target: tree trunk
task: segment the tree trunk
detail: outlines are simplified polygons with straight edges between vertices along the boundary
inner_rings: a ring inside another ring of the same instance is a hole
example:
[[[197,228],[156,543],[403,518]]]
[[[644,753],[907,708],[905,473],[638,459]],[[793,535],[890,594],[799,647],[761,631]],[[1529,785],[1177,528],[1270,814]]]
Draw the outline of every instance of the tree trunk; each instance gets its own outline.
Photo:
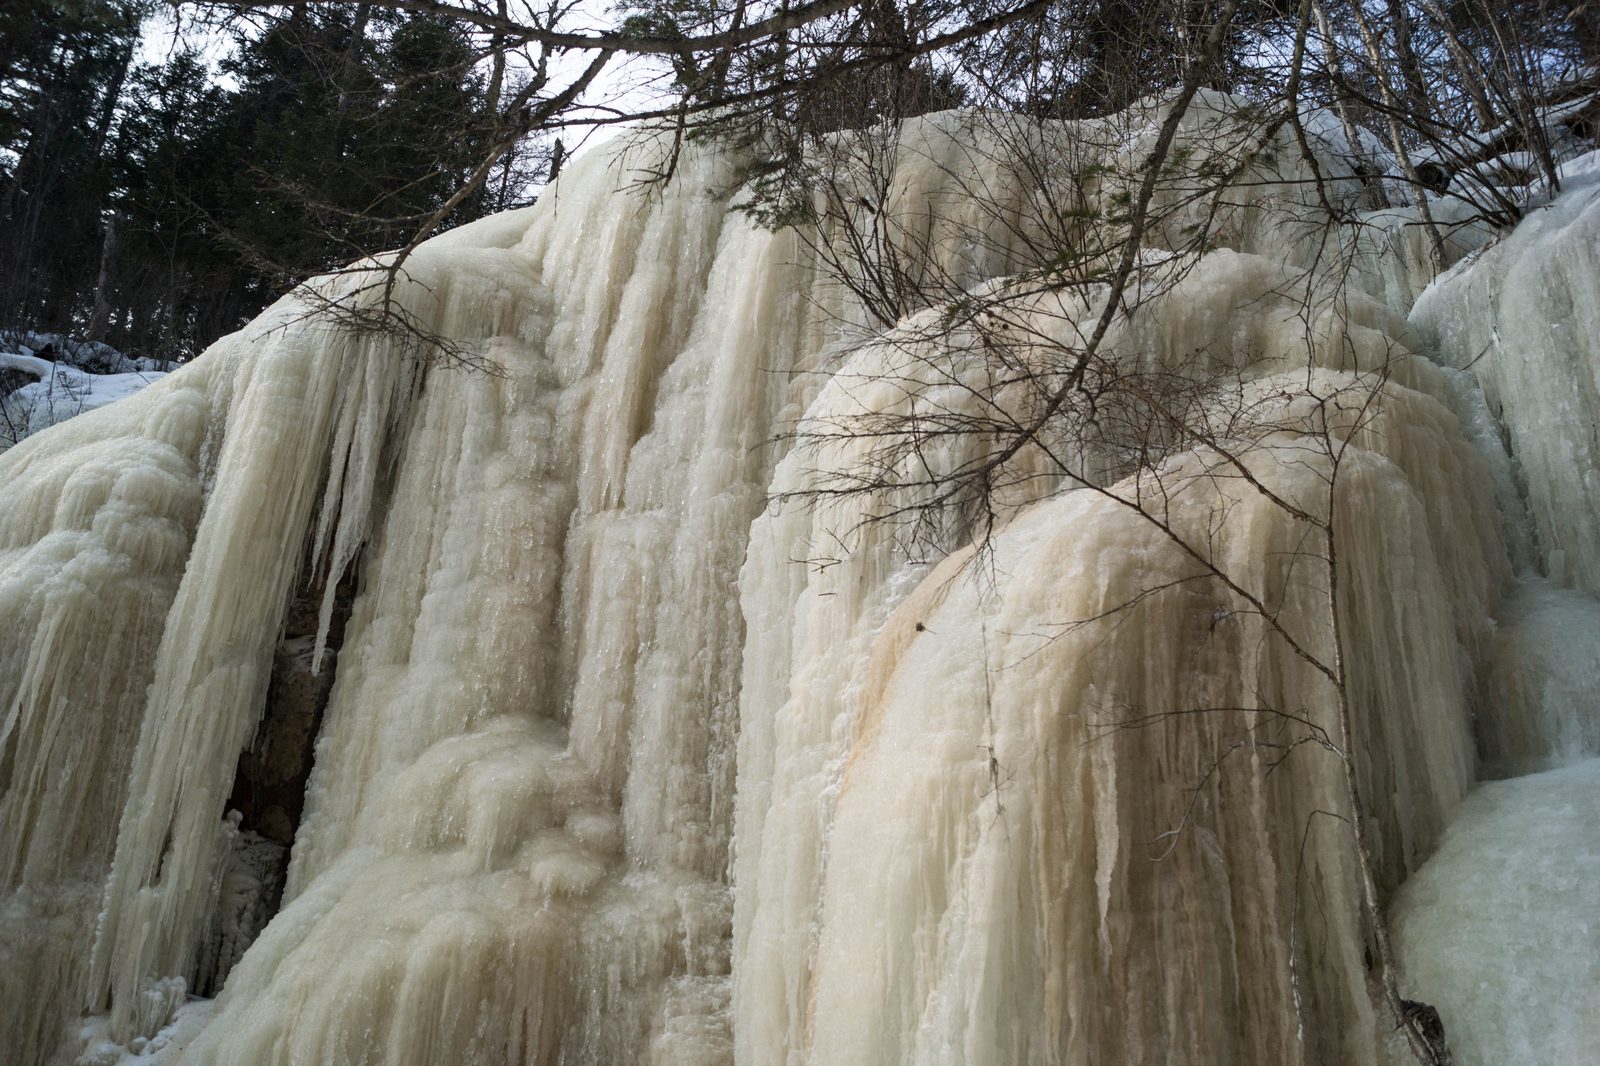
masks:
[[[105,340],[112,313],[111,292],[111,279],[114,271],[123,219],[120,211],[113,211],[107,220],[93,301],[93,308],[87,331],[87,340],[100,342]]]
[[[1495,116],[1487,95],[1487,78],[1477,60],[1461,42],[1450,16],[1441,6],[1438,0],[1422,0],[1424,9],[1439,26],[1464,91],[1472,106],[1478,129],[1486,131],[1494,126]]]
[[[1342,89],[1344,81],[1341,56],[1329,17],[1320,0],[1313,0],[1313,7],[1322,41],[1323,60],[1333,107],[1355,159],[1356,167],[1367,194],[1368,206],[1374,209],[1390,207],[1376,163],[1368,159],[1361,143],[1358,128],[1350,116],[1348,104]]]
[[[340,115],[346,114],[351,106],[351,91],[359,71],[367,26],[370,18],[370,3],[363,2],[357,6],[350,37],[342,63],[339,84],[339,94],[336,107]]]

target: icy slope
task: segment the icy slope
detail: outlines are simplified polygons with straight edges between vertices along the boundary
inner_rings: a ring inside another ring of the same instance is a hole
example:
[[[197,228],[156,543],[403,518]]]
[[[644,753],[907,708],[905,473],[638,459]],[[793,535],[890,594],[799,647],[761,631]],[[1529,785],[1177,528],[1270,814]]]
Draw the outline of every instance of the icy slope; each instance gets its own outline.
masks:
[[[1594,889],[1600,834],[1593,812],[1600,808],[1600,658],[1600,540],[1595,485],[1600,397],[1600,174],[1579,160],[1553,203],[1532,212],[1514,231],[1440,279],[1419,299],[1411,318],[1442,359],[1463,367],[1482,385],[1510,460],[1512,515],[1522,523],[1511,535],[1524,545],[1519,585],[1497,611],[1495,640],[1480,666],[1477,735],[1483,776],[1511,778],[1485,785],[1471,796],[1434,857],[1400,889],[1393,920],[1408,995],[1436,1006],[1462,1066],[1588,1062],[1600,1044],[1600,972],[1595,965],[1600,908]]]
[[[1411,319],[1444,362],[1471,367],[1505,429],[1507,444],[1524,474],[1527,503],[1549,575],[1558,584],[1600,593],[1600,438],[1594,429],[1600,408],[1600,300],[1596,300],[1596,279],[1600,277],[1600,171],[1580,170],[1551,205],[1532,212],[1508,237],[1441,279],[1419,299]]]

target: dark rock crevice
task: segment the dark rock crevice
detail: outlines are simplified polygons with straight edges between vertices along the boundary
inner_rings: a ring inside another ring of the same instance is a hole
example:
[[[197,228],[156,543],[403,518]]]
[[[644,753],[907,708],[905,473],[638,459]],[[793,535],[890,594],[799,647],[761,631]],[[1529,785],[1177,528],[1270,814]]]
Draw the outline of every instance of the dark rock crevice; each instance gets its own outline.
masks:
[[[215,901],[197,967],[194,993],[211,997],[221,990],[230,970],[281,905],[290,848],[301,819],[318,736],[332,687],[338,655],[354,598],[355,578],[347,575],[336,588],[328,639],[320,663],[314,664],[319,615],[325,587],[319,582],[300,591],[289,605],[282,634],[274,651],[270,678],[256,734],[240,755],[221,830],[228,841],[215,892]]]

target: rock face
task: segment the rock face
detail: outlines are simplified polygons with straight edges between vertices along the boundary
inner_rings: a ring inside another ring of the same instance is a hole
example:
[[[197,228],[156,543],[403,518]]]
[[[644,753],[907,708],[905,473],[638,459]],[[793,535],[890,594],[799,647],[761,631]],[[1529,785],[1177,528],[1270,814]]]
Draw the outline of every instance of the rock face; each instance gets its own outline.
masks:
[[[1124,502],[1142,484],[1110,410],[1074,431],[1075,485],[1037,448],[1018,453],[985,527],[958,517],[915,538],[876,517],[905,503],[921,472],[959,471],[985,444],[971,432],[918,441],[916,462],[868,492],[825,491],[882,456],[868,439],[827,428],[1026,409],[1027,396],[984,386],[995,367],[974,335],[926,329],[939,309],[877,324],[827,262],[832,233],[767,232],[728,203],[739,161],[698,149],[647,199],[619,191],[661,145],[644,141],[581,158],[538,206],[446,234],[418,250],[402,300],[417,322],[497,364],[494,376],[427,366],[392,339],[351,335],[287,302],[146,392],[28,439],[0,458],[0,888],[0,1023],[21,1062],[72,1061],[80,1012],[124,1048],[166,1027],[189,991],[217,998],[160,1038],[165,1057],[187,1063],[764,1064],[1104,1063],[1379,1064],[1391,1050],[1342,816],[1342,763],[1327,743],[1337,700],[1319,663],[1347,662],[1357,767],[1381,890],[1393,894],[1434,849],[1485,760],[1584,756],[1593,731],[1546,744],[1545,668],[1492,619],[1504,600],[1529,635],[1544,601],[1512,584],[1552,558],[1523,528],[1519,484],[1472,382],[1412,355],[1421,335],[1404,318],[1420,275],[1404,228],[1337,234],[1337,264],[1305,221],[1303,173],[1261,172],[1216,220],[1218,241],[1107,335],[1107,363],[1168,381],[1226,382],[1203,397],[1210,444],[1163,440],[1159,525]],[[946,113],[900,130],[890,194],[876,206],[924,268],[975,294],[1015,283],[1058,238],[1035,222],[1041,191],[1009,151],[1070,151],[1081,174],[1110,173],[1154,131],[1149,123],[998,130],[991,117]],[[1104,295],[1013,301],[1025,361],[1091,326]],[[1225,100],[1208,100],[1185,124],[1196,151],[1227,151]],[[1473,732],[1481,674],[1505,695],[1508,727]],[[1337,629],[1313,532],[1326,524],[1339,544]],[[1117,195],[1087,183],[1075,226]]]
[[[354,593],[353,582],[347,582],[336,590],[331,603],[330,625],[322,644],[317,643],[324,589],[316,586],[295,597],[288,610],[281,638],[274,650],[265,702],[257,729],[248,748],[240,754],[227,807],[241,814],[241,825],[287,850],[300,823],[313,762],[314,746],[327,708]]]
[[[285,640],[275,649],[266,705],[254,742],[241,756],[228,806],[238,811],[266,837],[287,847],[291,843],[303,809],[305,789],[311,770],[313,748],[332,685],[336,657],[326,657],[320,668],[314,666],[315,638],[313,634]]]

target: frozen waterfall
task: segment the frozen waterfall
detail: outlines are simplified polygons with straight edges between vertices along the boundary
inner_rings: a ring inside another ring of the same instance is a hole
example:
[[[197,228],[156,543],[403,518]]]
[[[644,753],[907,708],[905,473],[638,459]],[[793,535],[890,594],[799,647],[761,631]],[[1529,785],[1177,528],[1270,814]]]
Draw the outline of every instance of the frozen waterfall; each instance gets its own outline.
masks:
[[[739,208],[740,160],[696,146],[663,188],[629,190],[664,145],[636,137],[580,157],[537,205],[436,237],[415,254],[401,298],[417,322],[497,365],[492,375],[426,364],[402,343],[311,316],[293,297],[140,394],[29,437],[0,459],[0,1056],[17,1063],[767,1065],[1393,1064],[1405,1054],[1381,999],[1326,722],[1334,699],[1317,662],[1348,661],[1357,775],[1407,996],[1437,1006],[1459,1066],[1565,1062],[1600,1041],[1594,882],[1600,746],[1600,444],[1600,181],[1576,180],[1553,204],[1434,281],[1403,209],[1332,237],[1305,217],[1312,183],[1280,130],[1281,146],[1216,219],[1218,244],[1111,329],[1105,350],[1129,369],[1232,382],[1202,417],[1254,442],[1238,462],[1218,446],[1173,448],[1160,528],[1109,496],[1129,469],[1108,413],[1073,439],[1089,488],[1063,481],[1040,449],[1022,451],[995,497],[992,536],[955,521],[920,539],[875,518],[902,505],[913,481],[826,492],[872,459],[870,440],[825,429],[927,411],[983,418],[985,366],[931,308],[879,325],[829,264],[830,233],[764,229]],[[1007,154],[1107,143],[1095,174],[1137,157],[1151,121],[1117,144],[1092,123],[997,131],[993,117],[950,112],[904,125],[880,213],[921,238],[903,254],[974,295],[1016,283],[1048,240],[1038,188]],[[1047,294],[1014,303],[1019,329],[1040,340],[1086,333],[1100,306]],[[1319,522],[1338,536],[1338,619],[1299,563]],[[1225,152],[1226,99],[1207,95],[1184,124],[1195,151]],[[959,470],[983,442],[957,433],[916,449],[928,471]],[[1276,604],[1271,624],[1207,577],[1211,567]],[[1317,195],[1359,186],[1331,154]],[[1185,215],[1146,249],[1159,272]],[[1487,236],[1461,225],[1454,256]],[[1354,415],[1327,397],[1365,396]]]

